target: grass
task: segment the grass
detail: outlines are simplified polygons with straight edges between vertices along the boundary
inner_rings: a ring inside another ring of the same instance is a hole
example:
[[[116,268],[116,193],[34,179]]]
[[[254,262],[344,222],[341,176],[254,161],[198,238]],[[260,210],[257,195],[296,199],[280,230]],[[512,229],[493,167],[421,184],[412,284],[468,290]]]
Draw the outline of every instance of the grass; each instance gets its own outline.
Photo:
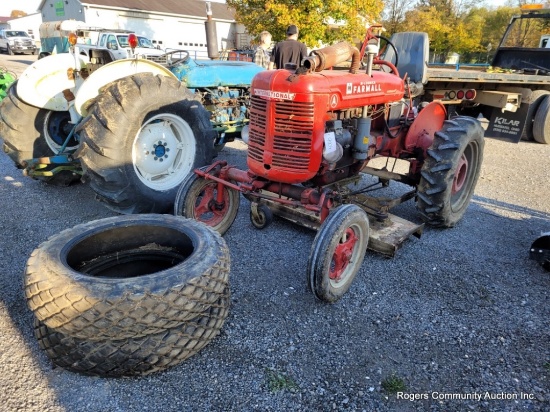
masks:
[[[381,383],[382,389],[388,394],[394,394],[398,392],[406,391],[406,386],[404,380],[394,374],[392,374],[385,378]]]
[[[295,391],[299,388],[295,381],[290,377],[283,373],[272,369],[266,369],[266,376],[268,388],[271,392],[277,392],[283,390]]]

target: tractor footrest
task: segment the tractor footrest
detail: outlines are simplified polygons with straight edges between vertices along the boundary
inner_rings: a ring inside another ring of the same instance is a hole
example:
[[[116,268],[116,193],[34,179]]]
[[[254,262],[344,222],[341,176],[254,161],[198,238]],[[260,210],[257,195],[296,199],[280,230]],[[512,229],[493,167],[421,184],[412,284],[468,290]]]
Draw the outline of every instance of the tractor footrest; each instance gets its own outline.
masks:
[[[424,228],[424,224],[419,225],[411,222],[392,214],[388,213],[386,218],[380,221],[369,215],[370,231],[370,235],[368,245],[368,249],[385,255],[392,258],[405,240],[411,236],[420,237]],[[307,210],[303,208],[289,206],[263,198],[254,198],[253,200],[258,203],[267,205],[275,215],[282,217],[292,222],[311,229],[318,230],[320,226],[320,218],[315,212]]]

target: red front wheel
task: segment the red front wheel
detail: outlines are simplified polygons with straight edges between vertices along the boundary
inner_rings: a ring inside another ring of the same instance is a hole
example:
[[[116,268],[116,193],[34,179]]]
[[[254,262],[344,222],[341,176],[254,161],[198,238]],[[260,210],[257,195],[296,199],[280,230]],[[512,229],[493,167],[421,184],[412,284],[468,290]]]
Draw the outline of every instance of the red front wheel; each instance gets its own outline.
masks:
[[[237,215],[239,207],[240,200],[238,191],[215,181],[206,179],[192,172],[185,180],[180,187],[176,196],[174,210],[174,214],[194,219],[203,223],[212,228],[222,235],[231,227]]]
[[[367,247],[369,236],[369,223],[367,214],[357,206],[350,203],[339,207],[330,213],[319,229],[312,246],[307,266],[309,286],[316,297],[321,300],[332,303],[340,299],[349,288],[362,264]]]

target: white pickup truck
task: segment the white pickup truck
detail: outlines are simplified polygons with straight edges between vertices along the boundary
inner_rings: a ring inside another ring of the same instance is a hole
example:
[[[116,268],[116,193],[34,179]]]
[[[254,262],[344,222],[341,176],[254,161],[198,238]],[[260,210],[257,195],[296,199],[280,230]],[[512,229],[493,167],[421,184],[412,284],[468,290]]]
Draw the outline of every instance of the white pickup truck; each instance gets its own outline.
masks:
[[[78,37],[77,42],[77,46],[80,54],[91,58],[90,49],[97,50],[99,49],[108,50],[112,60],[118,60],[128,58],[137,55],[151,60],[158,61],[160,56],[164,55],[165,51],[155,48],[149,39],[141,35],[137,35],[138,41],[138,45],[132,53],[128,40],[128,36],[133,33],[132,31],[117,29],[108,29],[91,26],[83,22],[74,20],[60,21],[46,22],[41,24],[39,30],[41,41],[41,46],[39,58],[55,53],[65,53],[69,51],[69,44],[68,39],[69,33],[76,33]]]
[[[8,54],[12,55],[16,53],[29,54],[37,54],[38,49],[36,46],[34,41],[27,32],[18,30],[0,30],[0,50],[4,51]]]

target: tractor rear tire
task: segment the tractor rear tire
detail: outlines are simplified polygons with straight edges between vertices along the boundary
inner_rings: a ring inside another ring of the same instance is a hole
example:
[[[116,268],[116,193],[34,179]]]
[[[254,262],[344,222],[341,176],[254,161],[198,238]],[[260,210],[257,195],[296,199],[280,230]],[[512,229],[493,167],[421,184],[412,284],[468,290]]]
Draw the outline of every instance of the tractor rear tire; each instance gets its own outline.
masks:
[[[9,89],[7,95],[0,104],[0,135],[4,141],[3,150],[12,160],[18,168],[24,168],[26,160],[42,157],[49,157],[57,154],[62,145],[68,136],[64,127],[70,119],[69,112],[55,112],[31,106],[20,100],[17,94],[17,79]],[[50,177],[40,177],[36,179],[55,185],[65,186],[80,180],[80,174],[69,171],[63,171]],[[76,149],[78,143],[72,138],[67,147],[68,151]],[[49,165],[43,172],[56,166]]]
[[[120,339],[95,339],[85,340],[67,335],[49,327],[35,318],[35,335],[41,348],[55,365],[71,371],[87,375],[107,377],[136,376],[145,375],[163,370],[176,365],[195,354],[203,348],[218,335],[229,313],[230,295],[228,286],[220,298],[205,311],[194,319],[185,322],[173,328],[143,336]]]
[[[445,121],[442,129],[435,133],[434,141],[427,152],[428,155],[421,169],[421,178],[417,188],[417,208],[420,212],[424,221],[435,227],[452,227],[462,218],[469,204],[479,177],[483,156],[484,141],[483,137],[484,132],[479,122],[471,117],[458,117]]]
[[[363,262],[367,247],[370,234],[369,221],[366,212],[356,205],[346,204],[338,207],[330,213],[319,229],[312,245],[307,266],[308,284],[315,297],[322,301],[333,303],[340,299],[349,289]]]
[[[543,144],[550,144],[550,94],[543,99],[543,100],[538,108],[534,118],[533,125],[533,137],[536,142]]]
[[[227,186],[223,186],[223,196],[224,200],[222,205],[217,205],[216,200],[218,189],[218,183],[212,180],[208,180],[200,176],[193,172],[191,172],[182,184],[177,193],[174,209],[174,214],[199,221],[210,227],[223,236],[232,225],[238,213],[240,202],[240,192]],[[206,170],[205,166],[200,170]]]
[[[169,215],[122,215],[81,224],[53,236],[37,248],[28,260],[24,282],[27,304],[39,321],[55,331],[80,339],[123,339],[143,336],[176,327],[183,322],[196,318],[220,298],[229,282],[230,259],[226,243],[216,232],[198,222]]]
[[[168,213],[173,205],[178,188],[184,179],[193,169],[210,163],[215,154],[214,142],[217,135],[211,126],[209,113],[179,81],[173,78],[147,73],[140,73],[116,80],[105,86],[89,108],[89,114],[79,127],[81,149],[76,156],[81,158],[84,174],[84,180],[88,181],[100,201],[113,211],[124,214],[139,213]]]
[[[549,91],[543,90],[536,90],[531,93],[530,99],[521,104],[528,104],[528,109],[526,115],[525,126],[522,135],[521,139],[523,140],[530,141],[534,140],[534,121],[535,117],[538,112],[539,107],[545,99],[550,93]]]

